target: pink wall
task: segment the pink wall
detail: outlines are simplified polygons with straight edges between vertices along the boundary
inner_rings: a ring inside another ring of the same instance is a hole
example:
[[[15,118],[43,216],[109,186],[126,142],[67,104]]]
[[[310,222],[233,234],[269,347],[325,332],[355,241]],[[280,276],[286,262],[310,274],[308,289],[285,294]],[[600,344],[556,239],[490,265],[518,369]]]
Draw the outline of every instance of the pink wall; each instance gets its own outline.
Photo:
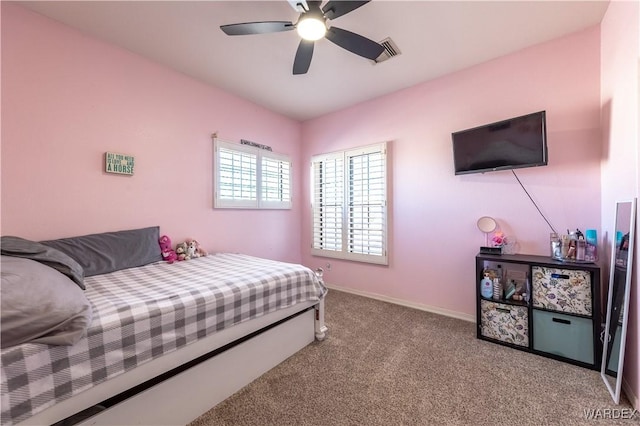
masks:
[[[602,226],[609,235],[613,235],[615,201],[624,201],[638,196],[640,171],[639,128],[638,117],[640,113],[640,69],[638,65],[640,58],[640,7],[638,2],[625,2],[613,1],[609,6],[601,25],[601,83],[603,156],[602,167]],[[640,292],[638,288],[638,237],[636,233],[636,245],[631,292],[629,324],[623,376],[626,386],[633,394],[637,409],[640,396],[640,317],[638,311],[640,304]],[[640,232],[640,221],[637,221],[636,232]]]
[[[303,124],[303,159],[308,170],[311,155],[390,140],[390,185],[392,193],[390,207],[389,267],[375,266],[310,256],[309,173],[303,174],[305,194],[303,225],[303,262],[314,267],[331,263],[332,269],[324,274],[329,284],[464,314],[471,318],[475,316],[474,257],[486,238],[476,227],[476,219],[486,215],[493,216],[507,235],[518,239],[521,253],[548,255],[549,228],[509,171],[474,175],[454,176],[452,160],[451,132],[540,110],[547,110],[549,161],[548,167],[518,170],[517,174],[542,211],[560,233],[569,228],[598,228],[600,224],[600,175],[599,28],[590,29],[467,69]]]
[[[545,168],[517,170],[523,183],[557,230],[599,228],[601,238],[610,225],[613,199],[638,192],[638,150],[626,144],[638,134],[628,117],[637,114],[637,62],[627,69],[631,56],[637,61],[637,35],[638,5],[632,2],[612,2],[602,26],[602,69],[600,65],[601,37],[597,27],[537,46],[302,124],[298,123],[113,46],[94,39],[10,3],[2,2],[2,179],[1,232],[39,240],[157,224],[176,241],[195,236],[210,250],[238,251],[317,266],[333,265],[324,277],[331,284],[442,309],[470,317],[474,315],[474,257],[484,238],[475,225],[479,216],[493,215],[508,235],[518,239],[521,253],[547,254],[548,227],[509,171],[459,177],[453,175],[450,132],[542,109],[547,111],[550,164]],[[309,254],[309,160],[311,155],[383,141],[390,141],[390,265],[385,267],[314,257]],[[212,146],[210,134],[216,131],[224,140],[253,139],[301,161],[294,161],[294,209],[286,211],[212,210]],[[625,377],[638,396],[638,315],[639,293],[636,289]],[[105,175],[101,170],[104,151],[124,152],[136,156],[136,175],[131,177]],[[605,139],[601,144],[601,72]],[[620,186],[621,177],[636,184]],[[616,45],[628,52],[618,57]]]
[[[296,160],[300,155],[301,124],[111,45],[96,40],[18,6],[2,1],[2,235],[17,235],[32,239],[45,239],[156,225],[176,242],[190,236],[196,238],[210,251],[236,251],[299,262],[300,216],[299,187],[294,186],[294,209],[282,211],[252,211],[212,210],[212,133],[217,131],[222,139],[234,141],[244,138],[272,146],[274,151],[287,154]],[[135,155],[136,171],[133,177],[103,174],[102,158],[105,151]],[[300,180],[301,169],[295,161],[294,178]]]

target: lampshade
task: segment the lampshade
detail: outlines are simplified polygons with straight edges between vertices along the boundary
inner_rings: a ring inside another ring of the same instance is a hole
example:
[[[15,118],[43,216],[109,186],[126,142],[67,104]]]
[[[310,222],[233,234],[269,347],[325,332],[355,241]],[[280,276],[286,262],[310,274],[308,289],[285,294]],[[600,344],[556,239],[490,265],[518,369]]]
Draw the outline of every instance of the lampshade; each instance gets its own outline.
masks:
[[[323,20],[317,18],[313,16],[306,17],[302,17],[298,22],[296,26],[297,31],[300,36],[304,39],[310,41],[314,41],[318,40],[324,36],[326,32],[326,26]]]

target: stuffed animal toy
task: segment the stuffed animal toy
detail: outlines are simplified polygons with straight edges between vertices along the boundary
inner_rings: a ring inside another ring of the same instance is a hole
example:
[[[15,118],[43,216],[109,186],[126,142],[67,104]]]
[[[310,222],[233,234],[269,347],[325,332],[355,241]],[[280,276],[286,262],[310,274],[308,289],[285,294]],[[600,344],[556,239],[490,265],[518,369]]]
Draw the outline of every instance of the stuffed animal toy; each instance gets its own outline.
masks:
[[[181,261],[188,260],[191,258],[187,256],[187,246],[185,242],[181,243],[179,243],[176,247],[175,251],[177,255],[177,260]]]
[[[196,258],[200,257],[205,256],[208,254],[206,250],[205,249],[201,247],[200,243],[196,240],[192,238],[189,238],[185,241],[187,245],[187,251],[188,255],[192,258]]]
[[[161,250],[162,257],[167,263],[172,263],[178,259],[176,252],[172,249],[172,245],[171,240],[167,235],[164,235],[159,238],[159,242]]]
[[[196,250],[197,249],[195,240],[190,240],[186,242],[187,247],[186,252],[187,253],[187,257],[192,258],[200,257],[199,256]]]
[[[200,255],[201,256],[208,256],[208,252],[203,248],[197,240],[196,239],[196,243],[197,247],[196,250]]]

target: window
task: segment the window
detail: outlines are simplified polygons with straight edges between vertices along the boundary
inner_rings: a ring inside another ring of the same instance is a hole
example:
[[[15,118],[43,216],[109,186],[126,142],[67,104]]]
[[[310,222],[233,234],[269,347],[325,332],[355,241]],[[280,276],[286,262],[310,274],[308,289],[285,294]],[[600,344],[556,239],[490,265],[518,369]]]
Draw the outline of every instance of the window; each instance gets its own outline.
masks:
[[[255,147],[226,142],[215,139],[214,144],[214,208],[232,208],[291,209],[291,162],[288,157]]]
[[[387,197],[386,144],[383,143],[342,152],[320,155],[312,158],[312,254],[387,265]]]

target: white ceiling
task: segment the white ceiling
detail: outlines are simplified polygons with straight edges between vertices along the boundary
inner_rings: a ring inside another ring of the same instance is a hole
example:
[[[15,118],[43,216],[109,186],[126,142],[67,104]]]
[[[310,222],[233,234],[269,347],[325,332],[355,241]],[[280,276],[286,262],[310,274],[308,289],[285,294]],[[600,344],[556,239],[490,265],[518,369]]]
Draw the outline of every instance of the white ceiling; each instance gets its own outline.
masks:
[[[298,15],[286,0],[270,1],[64,1],[20,2],[24,6],[99,38],[151,59],[202,81],[226,90],[286,116],[303,121],[371,99],[549,40],[598,24],[606,11],[608,1],[418,1],[376,0],[330,22],[334,26],[352,31],[379,42],[390,36],[402,53],[388,61],[377,64],[353,54],[324,39],[317,42],[309,72],[304,75],[292,75],[292,66],[299,39],[295,32],[227,37],[219,28],[223,24],[271,20],[296,22]]]

